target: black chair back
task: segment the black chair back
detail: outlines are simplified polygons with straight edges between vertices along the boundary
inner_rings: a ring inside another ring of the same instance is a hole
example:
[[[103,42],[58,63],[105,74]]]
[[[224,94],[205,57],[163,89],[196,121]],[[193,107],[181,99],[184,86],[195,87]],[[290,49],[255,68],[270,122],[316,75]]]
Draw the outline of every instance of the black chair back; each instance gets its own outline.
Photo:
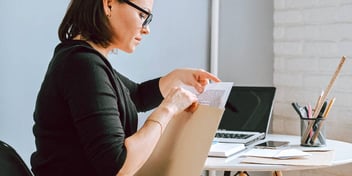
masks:
[[[19,155],[11,146],[4,142],[0,140],[0,176],[32,176],[32,174],[29,169],[25,163]]]

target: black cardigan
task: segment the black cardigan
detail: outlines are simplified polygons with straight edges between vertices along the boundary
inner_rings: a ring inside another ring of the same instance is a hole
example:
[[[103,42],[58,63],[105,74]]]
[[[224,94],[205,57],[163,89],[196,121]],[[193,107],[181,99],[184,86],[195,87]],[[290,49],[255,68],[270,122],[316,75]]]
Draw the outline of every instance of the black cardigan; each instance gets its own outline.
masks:
[[[84,41],[66,41],[57,46],[38,94],[34,114],[34,122],[33,131],[35,138],[37,151],[33,153],[31,158],[32,170],[35,175],[66,176],[76,175],[95,176],[114,176],[122,166],[126,157],[126,149],[124,145],[124,139],[137,131],[137,112],[150,110],[159,105],[162,99],[158,84],[159,78],[138,84],[125,77],[114,70],[106,58]]]

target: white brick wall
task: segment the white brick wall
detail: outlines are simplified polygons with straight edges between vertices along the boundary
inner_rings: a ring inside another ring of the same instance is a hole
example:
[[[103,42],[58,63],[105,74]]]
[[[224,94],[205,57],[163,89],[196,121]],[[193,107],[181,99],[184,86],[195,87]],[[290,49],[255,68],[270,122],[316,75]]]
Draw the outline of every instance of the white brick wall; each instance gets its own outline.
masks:
[[[325,89],[337,67],[340,59],[343,55],[347,56],[347,60],[328,98],[336,97],[335,103],[326,122],[327,132],[328,138],[352,142],[352,30],[352,0],[274,0],[275,11],[274,14],[274,84],[278,89],[274,113],[273,129],[275,133],[292,134],[299,134],[299,120],[290,103],[296,101],[303,105],[309,103],[314,104],[321,91]],[[284,172],[285,176],[308,175],[328,175],[345,176],[350,175],[352,168],[352,164],[324,169],[296,172]]]

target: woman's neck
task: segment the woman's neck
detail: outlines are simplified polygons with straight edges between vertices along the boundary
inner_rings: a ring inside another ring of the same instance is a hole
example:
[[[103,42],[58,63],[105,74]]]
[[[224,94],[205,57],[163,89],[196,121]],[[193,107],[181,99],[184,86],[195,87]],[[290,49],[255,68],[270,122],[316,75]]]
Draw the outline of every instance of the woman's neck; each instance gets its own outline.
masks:
[[[99,45],[98,45],[91,41],[87,40],[82,36],[80,35],[78,35],[72,39],[77,40],[81,40],[86,42],[92,47],[107,58],[108,55],[111,50],[112,49],[108,49],[110,48],[108,47],[105,48]]]

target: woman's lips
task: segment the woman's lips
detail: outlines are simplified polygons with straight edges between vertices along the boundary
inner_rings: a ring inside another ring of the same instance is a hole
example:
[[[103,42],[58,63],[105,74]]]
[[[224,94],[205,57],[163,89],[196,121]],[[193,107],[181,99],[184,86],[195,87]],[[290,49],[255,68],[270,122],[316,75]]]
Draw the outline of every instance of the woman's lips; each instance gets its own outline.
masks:
[[[142,38],[138,37],[137,37],[134,39],[138,41],[139,44],[141,42]]]

